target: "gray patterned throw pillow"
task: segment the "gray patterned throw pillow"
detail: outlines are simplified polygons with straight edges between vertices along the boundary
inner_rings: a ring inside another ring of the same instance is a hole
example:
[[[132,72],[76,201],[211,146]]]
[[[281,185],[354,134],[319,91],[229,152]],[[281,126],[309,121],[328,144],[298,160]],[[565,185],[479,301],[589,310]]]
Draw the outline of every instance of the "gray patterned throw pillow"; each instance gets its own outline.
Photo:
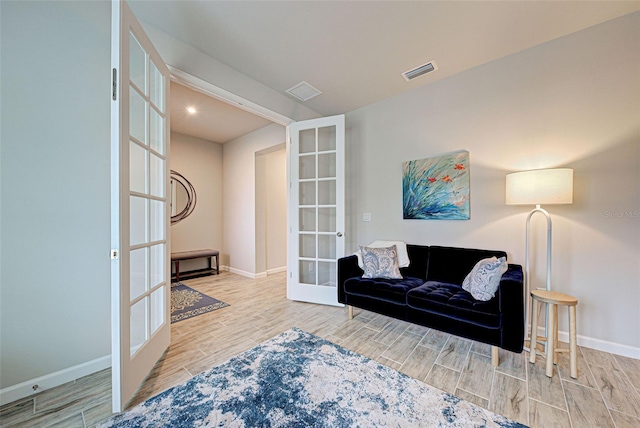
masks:
[[[493,298],[498,288],[502,275],[507,271],[508,267],[505,256],[498,259],[495,257],[491,257],[479,261],[463,281],[462,288],[471,294],[475,300],[487,301]]]
[[[390,247],[376,248],[360,246],[364,269],[364,273],[363,278],[375,278],[398,279],[402,279],[399,269],[397,250],[396,246],[394,245]]]

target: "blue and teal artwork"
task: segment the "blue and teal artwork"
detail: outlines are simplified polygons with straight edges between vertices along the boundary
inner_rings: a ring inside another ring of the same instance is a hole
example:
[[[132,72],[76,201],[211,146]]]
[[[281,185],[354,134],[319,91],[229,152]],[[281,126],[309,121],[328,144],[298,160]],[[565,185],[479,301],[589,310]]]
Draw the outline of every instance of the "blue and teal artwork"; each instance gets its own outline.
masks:
[[[403,219],[446,220],[466,220],[470,219],[469,198],[469,151],[457,151],[436,157],[404,162],[402,179],[403,191]]]

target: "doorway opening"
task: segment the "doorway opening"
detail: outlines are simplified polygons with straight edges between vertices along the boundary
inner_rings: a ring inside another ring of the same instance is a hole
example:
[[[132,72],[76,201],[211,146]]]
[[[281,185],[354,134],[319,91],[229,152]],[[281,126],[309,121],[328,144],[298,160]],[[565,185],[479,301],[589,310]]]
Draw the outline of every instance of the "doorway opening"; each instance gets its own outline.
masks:
[[[285,143],[255,153],[256,200],[255,204],[256,222],[256,271],[258,276],[266,276],[270,274],[287,271],[287,195],[286,152]]]
[[[198,205],[189,218],[171,227],[171,252],[186,251],[207,248],[219,250],[222,269],[250,277],[266,276],[267,266],[274,272],[286,269],[286,246],[277,244],[284,256],[270,249],[272,241],[286,231],[286,215],[280,216],[277,209],[261,197],[268,193],[272,197],[285,198],[281,205],[286,207],[286,155],[284,122],[289,120],[275,113],[270,116],[267,110],[259,112],[246,100],[241,102],[231,96],[226,99],[218,93],[220,89],[206,82],[172,68],[171,94],[171,145],[170,168],[188,177],[198,193]],[[264,138],[260,129],[272,126],[281,129],[282,136],[272,143],[252,142]],[[189,260],[184,267],[188,272],[205,268],[206,259]],[[281,190],[269,189],[276,176],[281,180]],[[280,176],[271,169],[274,162],[281,164]],[[246,221],[255,222],[255,232],[247,229]],[[256,165],[256,171],[249,170],[249,162]],[[252,132],[261,135],[252,139]],[[255,174],[256,180],[246,180]],[[243,219],[242,224],[237,224],[239,219]]]

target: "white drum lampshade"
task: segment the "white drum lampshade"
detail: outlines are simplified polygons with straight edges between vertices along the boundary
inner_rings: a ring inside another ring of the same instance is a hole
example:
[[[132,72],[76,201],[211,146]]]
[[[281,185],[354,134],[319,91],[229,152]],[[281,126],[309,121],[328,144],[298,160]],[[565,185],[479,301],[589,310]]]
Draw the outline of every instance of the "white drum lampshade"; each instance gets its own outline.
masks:
[[[547,169],[533,170],[513,173],[506,175],[506,205],[536,205],[559,204],[571,204],[573,201],[573,169],[567,168],[558,168],[556,169]]]

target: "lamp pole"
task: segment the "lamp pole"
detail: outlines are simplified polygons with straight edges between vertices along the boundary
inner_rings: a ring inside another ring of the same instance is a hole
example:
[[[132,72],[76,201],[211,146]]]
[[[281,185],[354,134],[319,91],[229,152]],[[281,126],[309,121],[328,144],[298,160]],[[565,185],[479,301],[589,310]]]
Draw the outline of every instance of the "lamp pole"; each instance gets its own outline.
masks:
[[[547,226],[547,252],[546,275],[546,290],[549,291],[551,283],[551,260],[552,226],[552,222],[549,213],[538,204],[537,204],[535,209],[532,210],[527,217],[526,221],[525,258],[525,288],[527,307],[525,322],[525,327],[526,329],[530,321],[530,313],[532,308],[530,302],[530,229],[531,218],[534,214],[539,212],[546,218]],[[547,312],[545,320],[545,337],[548,337],[548,326],[547,322],[549,315],[549,309],[547,304]],[[535,352],[535,343],[532,343],[530,337],[530,352]],[[537,329],[537,325],[533,327]],[[546,342],[545,344],[545,351],[546,349]]]

